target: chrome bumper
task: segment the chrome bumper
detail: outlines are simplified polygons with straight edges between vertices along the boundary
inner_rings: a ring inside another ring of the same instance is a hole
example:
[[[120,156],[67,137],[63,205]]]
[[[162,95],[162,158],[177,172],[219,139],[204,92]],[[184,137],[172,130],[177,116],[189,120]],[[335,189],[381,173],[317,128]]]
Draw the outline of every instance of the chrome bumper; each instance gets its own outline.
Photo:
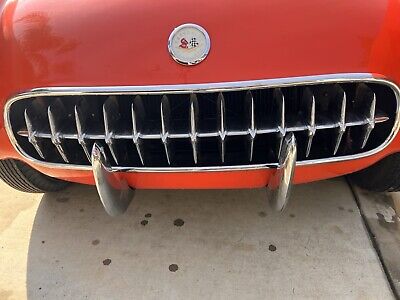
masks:
[[[105,150],[95,142],[92,149],[91,160],[96,186],[102,203],[107,213],[111,216],[118,216],[126,211],[135,194],[135,190],[128,185],[126,181],[119,173],[113,172],[104,151]],[[297,146],[295,137],[293,133],[289,133],[284,138],[280,147],[279,156],[279,163],[267,187],[267,193],[270,204],[276,211],[283,211],[287,204],[289,199],[294,173],[297,155]]]

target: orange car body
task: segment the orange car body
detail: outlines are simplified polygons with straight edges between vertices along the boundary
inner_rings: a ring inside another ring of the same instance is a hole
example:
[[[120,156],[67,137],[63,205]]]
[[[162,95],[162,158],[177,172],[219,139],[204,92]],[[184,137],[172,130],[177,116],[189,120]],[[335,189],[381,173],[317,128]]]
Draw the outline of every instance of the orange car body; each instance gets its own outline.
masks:
[[[400,85],[400,0],[363,1],[359,0],[320,1],[316,0],[291,1],[287,0],[271,1],[181,1],[174,0],[153,2],[146,0],[100,2],[96,0],[76,1],[52,1],[48,0],[26,1],[11,0],[0,3],[0,106],[2,113],[8,100],[19,93],[43,87],[135,86],[226,82],[341,73],[369,73],[374,77],[387,79]],[[272,171],[268,169],[241,171],[185,172],[135,172],[122,174],[132,187],[147,189],[189,188],[193,189],[228,188],[254,188],[267,186]],[[168,36],[175,27],[184,23],[196,23],[206,28],[212,40],[211,50],[205,61],[194,67],[182,66],[171,59],[167,49]],[[400,151],[400,138],[398,134],[384,150],[370,156],[358,159],[296,167],[294,183],[304,183],[339,176],[366,168],[388,155]],[[60,168],[53,168],[34,163],[21,156],[12,145],[6,131],[4,121],[0,118],[0,159],[11,158],[23,160],[44,174],[78,183],[94,184],[92,172]]]

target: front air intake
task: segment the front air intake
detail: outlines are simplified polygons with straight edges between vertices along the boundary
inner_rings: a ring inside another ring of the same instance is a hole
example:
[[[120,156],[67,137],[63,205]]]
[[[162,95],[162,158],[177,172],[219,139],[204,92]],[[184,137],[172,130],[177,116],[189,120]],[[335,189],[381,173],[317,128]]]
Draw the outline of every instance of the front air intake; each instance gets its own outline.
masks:
[[[39,91],[12,101],[9,105],[6,119],[9,123],[9,132],[22,154],[37,161],[85,168],[90,166],[90,153],[94,142],[103,145],[112,167],[116,169],[177,169],[228,168],[276,165],[282,141],[287,133],[294,132],[298,146],[298,163],[313,163],[355,158],[380,150],[395,132],[398,105],[397,92],[393,86],[382,81],[364,80],[335,82],[330,80],[290,84],[226,88],[219,85],[215,88],[191,88],[176,91],[172,89],[129,91],[130,90],[110,91],[97,88],[92,92],[64,92],[60,91],[43,93]]]

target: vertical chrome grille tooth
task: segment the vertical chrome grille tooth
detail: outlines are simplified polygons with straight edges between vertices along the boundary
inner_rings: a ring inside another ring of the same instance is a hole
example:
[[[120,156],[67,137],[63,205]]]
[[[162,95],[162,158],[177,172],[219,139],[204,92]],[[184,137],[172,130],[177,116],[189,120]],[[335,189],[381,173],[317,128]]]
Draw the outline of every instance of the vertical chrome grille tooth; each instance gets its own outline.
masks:
[[[249,90],[246,94],[246,103],[248,115],[249,126],[248,130],[249,138],[249,146],[250,144],[249,151],[249,161],[251,162],[253,159],[254,145],[254,141],[257,133],[255,123],[255,114],[254,99],[252,94]]]
[[[161,100],[161,111],[160,115],[161,119],[161,139],[164,146],[166,157],[169,165],[171,165],[171,161],[169,148],[168,141],[169,136],[170,106],[168,96],[164,95]]]
[[[374,92],[372,98],[370,105],[369,111],[369,115],[367,117],[368,124],[366,126],[362,144],[361,149],[363,149],[366,145],[370,135],[375,126],[375,117],[376,99],[376,95]]]
[[[375,115],[376,99],[376,95],[370,87],[364,83],[360,83],[357,87],[355,96],[354,107],[355,113],[359,115],[361,111],[361,117],[365,120],[366,124],[362,126],[361,144],[360,148],[363,149],[366,145],[370,135],[375,126]]]
[[[333,155],[336,155],[337,152],[341,143],[342,138],[346,130],[346,115],[347,97],[346,92],[340,87],[342,95],[339,106],[339,114],[340,112],[339,119],[339,127],[338,127]]]
[[[199,114],[197,97],[193,92],[190,96],[190,137],[194,162],[196,165],[198,162],[197,139],[197,132],[198,112]]]
[[[280,88],[276,88],[273,93],[274,93],[275,104],[277,105],[277,120],[278,138],[279,140],[277,155],[279,157],[281,150],[283,141],[286,134],[285,119],[285,98]]]
[[[50,128],[51,134],[51,140],[54,145],[59,153],[64,162],[69,163],[69,161],[64,149],[62,145],[62,141],[60,137],[59,125],[60,125],[57,119],[55,118],[62,117],[58,115],[53,113],[53,109],[54,109],[52,105],[49,105],[47,109],[48,120]],[[59,114],[63,112],[59,111],[58,114]]]
[[[308,136],[306,153],[306,157],[309,157],[312,145],[313,139],[315,135],[316,131],[315,114],[316,105],[315,102],[315,97],[313,93],[309,87],[308,86],[305,90],[304,95],[303,101],[304,101],[307,108],[308,117],[307,121],[308,129]]]
[[[27,128],[28,136],[28,141],[32,144],[36,151],[42,159],[45,159],[45,157],[42,150],[40,146],[40,143],[36,138],[35,134],[36,132],[33,126],[33,124],[30,117],[30,112],[29,114],[27,107],[24,111],[24,115],[25,123]]]
[[[133,103],[131,105],[132,128],[133,142],[135,146],[141,162],[142,166],[144,166],[144,160],[142,151],[141,147],[140,132],[138,129],[137,119],[136,115],[135,102],[141,102],[141,99],[135,99],[137,98],[141,98],[141,96],[136,96]]]
[[[217,102],[217,110],[218,114],[219,124],[218,134],[220,138],[220,150],[221,160],[223,164],[225,161],[225,141],[227,133],[226,129],[225,118],[225,100],[223,95],[221,91],[218,95]]]
[[[86,121],[83,115],[83,114],[87,114],[87,112],[82,113],[80,108],[76,105],[75,104],[74,109],[75,120],[77,132],[78,142],[81,146],[89,162],[91,162],[91,155],[87,146],[85,139],[85,132],[87,132],[86,123]]]
[[[114,146],[114,132],[116,123],[115,120],[118,119],[119,112],[118,109],[118,104],[117,100],[115,96],[109,96],[103,105],[102,109],[103,113],[103,117],[105,134],[105,142],[107,145],[116,164],[119,165],[119,162],[116,149]]]

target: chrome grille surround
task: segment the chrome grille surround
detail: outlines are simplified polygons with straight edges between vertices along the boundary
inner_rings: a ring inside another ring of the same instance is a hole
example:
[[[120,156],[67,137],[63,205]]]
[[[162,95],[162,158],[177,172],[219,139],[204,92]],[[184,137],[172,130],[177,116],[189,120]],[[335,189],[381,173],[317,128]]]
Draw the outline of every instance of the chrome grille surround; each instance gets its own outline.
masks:
[[[41,149],[37,147],[37,138],[49,138],[65,163],[54,163],[42,161],[27,154],[18,142],[12,127],[9,114],[11,106],[16,102],[27,98],[52,96],[127,95],[163,95],[161,102],[161,133],[144,135],[139,131],[134,120],[131,134],[114,134],[112,130],[113,126],[110,122],[109,112],[113,110],[114,101],[110,101],[103,106],[104,125],[104,134],[92,137],[103,139],[108,147],[113,158],[117,165],[112,167],[112,171],[147,172],[176,172],[244,170],[261,169],[278,166],[276,162],[256,164],[178,167],[139,167],[119,166],[117,156],[113,150],[114,142],[120,139],[131,139],[136,148],[141,161],[143,163],[141,152],[140,141],[147,139],[161,139],[168,162],[170,161],[168,142],[171,139],[189,138],[192,146],[193,160],[197,163],[197,139],[209,136],[218,137],[220,141],[221,160],[224,161],[225,145],[226,137],[248,135],[250,148],[252,149],[256,134],[276,133],[282,140],[287,132],[300,130],[308,132],[307,153],[309,153],[316,131],[325,129],[315,122],[315,100],[312,95],[308,100],[310,113],[306,127],[297,128],[293,127],[289,128],[285,127],[285,104],[282,105],[280,123],[275,129],[257,129],[254,120],[254,103],[250,92],[259,89],[275,89],[282,88],[300,86],[313,86],[321,84],[364,83],[381,84],[390,88],[396,97],[396,110],[394,114],[395,118],[391,132],[383,143],[374,149],[365,152],[349,155],[298,161],[296,165],[305,165],[341,161],[369,156],[378,152],[387,146],[396,134],[399,128],[399,104],[400,92],[398,86],[384,78],[374,78],[371,74],[359,73],[349,73],[262,80],[220,83],[176,85],[148,86],[84,87],[56,87],[35,89],[14,97],[7,102],[4,113],[6,129],[11,141],[19,153],[34,163],[50,167],[84,170],[91,170],[91,165],[78,165],[68,164],[68,158],[65,154],[62,145],[62,139],[76,139],[88,157],[89,152],[85,144],[87,140],[81,119],[82,114],[79,107],[75,107],[74,112],[77,130],[76,134],[61,134],[57,130],[59,125],[53,108],[49,106],[47,111],[50,131],[39,136],[34,130],[29,116],[25,110],[26,136],[41,158]],[[249,128],[245,131],[228,131],[225,127],[225,121],[223,92],[238,91],[250,91],[246,96],[250,114]],[[220,112],[219,130],[215,132],[203,133],[196,132],[196,124],[197,102],[194,96],[198,93],[218,93],[218,105]],[[182,134],[169,134],[167,125],[168,109],[168,94],[190,94],[190,132]],[[362,125],[365,138],[364,147],[376,122],[383,121],[372,117],[375,113],[375,98],[373,97],[369,106],[370,115],[358,124],[346,122],[344,114],[340,113],[340,120],[329,128],[337,128],[337,140],[334,152],[336,153],[338,146],[347,127]],[[344,112],[346,101],[343,101],[339,111]],[[132,120],[138,117],[132,108]],[[253,151],[249,153],[251,162]]]

